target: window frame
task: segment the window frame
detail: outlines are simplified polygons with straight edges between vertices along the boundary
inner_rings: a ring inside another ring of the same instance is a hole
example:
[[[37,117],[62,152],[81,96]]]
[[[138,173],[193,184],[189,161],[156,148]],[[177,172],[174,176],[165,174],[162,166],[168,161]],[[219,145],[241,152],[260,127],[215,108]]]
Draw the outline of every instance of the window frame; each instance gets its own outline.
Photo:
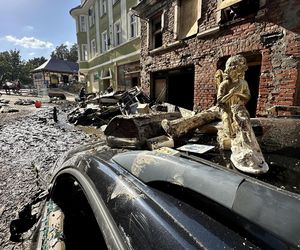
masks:
[[[117,46],[121,45],[122,43],[122,30],[121,23],[120,19],[118,20],[114,23],[114,45]],[[117,28],[117,27],[119,27],[118,31]],[[118,41],[117,39],[118,37]]]
[[[237,5],[242,4],[246,2],[246,0],[242,0],[228,1],[230,3],[225,4],[221,4],[227,2],[227,0],[218,0],[217,9],[217,22],[220,27],[225,26],[233,24],[239,22],[243,20],[249,16],[257,15],[261,9],[263,9],[267,1],[263,0],[257,0],[257,9],[252,9],[252,12],[241,14],[243,15],[238,15],[233,18],[229,18],[231,17],[227,14],[230,13],[229,8],[231,8],[231,6],[236,6],[237,8]],[[252,3],[248,3],[249,5]],[[251,6],[254,4],[253,2]]]
[[[149,33],[151,37],[150,42],[150,47],[151,49],[155,49],[161,47],[163,44],[163,14],[164,14],[163,12],[153,16],[150,20],[150,31]],[[160,46],[155,46],[156,42],[156,38],[160,33],[162,37],[161,39],[162,41]],[[160,28],[153,30],[155,29],[155,25],[159,23],[160,21]]]
[[[129,39],[132,39],[138,36],[138,33],[137,16],[133,15],[135,14],[129,13],[128,16],[128,26],[129,32],[128,30],[129,35]],[[132,21],[132,17],[134,17],[134,21]],[[132,36],[132,32],[134,29],[134,33]]]
[[[80,15],[79,18],[79,28],[80,32],[87,32],[87,27],[86,16],[84,15]]]
[[[108,52],[109,47],[108,49],[108,33],[106,29],[105,31],[101,33],[101,39],[102,51],[104,54],[107,50]],[[105,34],[105,38],[104,40],[104,36]]]
[[[100,17],[104,16],[107,12],[107,0],[101,0],[100,5]]]
[[[87,44],[82,44],[81,47],[81,60],[83,61],[87,61],[88,59],[88,48]]]
[[[88,12],[89,20],[89,27],[92,27],[95,23],[95,10],[94,6],[91,6],[89,9],[89,14]]]
[[[97,48],[96,41],[97,40],[93,39],[91,41],[91,56],[92,58],[96,56],[97,52]]]

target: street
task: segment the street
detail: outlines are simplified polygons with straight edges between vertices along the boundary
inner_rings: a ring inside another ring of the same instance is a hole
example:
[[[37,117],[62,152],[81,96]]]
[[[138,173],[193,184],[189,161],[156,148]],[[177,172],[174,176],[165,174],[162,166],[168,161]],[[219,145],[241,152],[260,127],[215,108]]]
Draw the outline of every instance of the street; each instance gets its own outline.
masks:
[[[32,198],[39,190],[45,189],[47,180],[51,177],[52,168],[55,161],[68,150],[80,145],[97,140],[95,136],[87,134],[71,125],[66,122],[66,111],[70,108],[70,104],[57,105],[58,113],[58,121],[56,124],[53,119],[53,110],[54,104],[43,104],[40,109],[35,108],[34,105],[23,106],[15,105],[11,105],[10,108],[18,109],[20,112],[12,113],[0,113],[0,213],[0,249],[29,249],[29,241],[16,243],[9,241],[10,235],[10,225],[11,221],[17,218],[19,212],[23,206],[31,202]],[[2,95],[0,99],[10,100],[10,104],[13,104],[15,100],[21,97]],[[37,178],[37,170],[39,174],[39,178]]]

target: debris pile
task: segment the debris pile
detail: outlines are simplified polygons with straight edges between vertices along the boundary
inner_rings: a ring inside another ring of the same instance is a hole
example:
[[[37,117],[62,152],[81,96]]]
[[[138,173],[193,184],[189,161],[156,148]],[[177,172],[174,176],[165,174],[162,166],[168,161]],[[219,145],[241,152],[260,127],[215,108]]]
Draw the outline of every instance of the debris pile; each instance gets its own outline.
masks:
[[[31,105],[35,103],[33,100],[29,99],[19,99],[13,104],[18,105]]]
[[[100,127],[106,124],[114,117],[118,115],[124,115],[135,114],[139,112],[145,112],[148,108],[147,103],[149,102],[149,98],[137,87],[132,88],[132,89],[125,91],[112,92],[97,96],[88,96],[87,101],[79,102],[79,106],[72,110],[68,115],[68,121],[77,125],[93,126]]]
[[[107,144],[111,147],[118,148],[122,148],[141,149],[146,147],[151,148],[156,147],[154,146],[159,140],[162,144],[162,138],[153,139],[159,136],[164,136],[165,133],[161,125],[162,120],[166,119],[169,120],[173,120],[181,117],[181,114],[178,112],[162,112],[160,113],[130,115],[126,116],[122,115],[114,117],[109,123],[106,128],[104,132],[106,136]],[[166,141],[170,139],[166,137]]]
[[[5,106],[7,106],[9,104],[9,100],[1,99],[0,100],[0,107]]]

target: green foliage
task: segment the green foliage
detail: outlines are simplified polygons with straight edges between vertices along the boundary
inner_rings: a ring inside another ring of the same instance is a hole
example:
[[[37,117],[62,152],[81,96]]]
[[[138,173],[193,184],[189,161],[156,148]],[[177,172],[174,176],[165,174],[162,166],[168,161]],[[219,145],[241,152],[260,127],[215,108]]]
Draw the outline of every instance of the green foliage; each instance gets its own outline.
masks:
[[[12,81],[18,79],[20,75],[20,71],[22,67],[22,63],[20,53],[20,51],[16,50],[12,50],[8,51],[2,52],[0,54],[0,80],[2,84],[5,80]]]
[[[65,59],[69,61],[77,62],[78,60],[77,44],[72,45],[72,46],[69,50],[67,46],[68,45],[62,44],[59,46],[57,46],[55,50],[51,53],[51,57],[63,60]]]
[[[32,84],[31,71],[40,66],[45,62],[46,62],[46,60],[43,56],[41,57],[36,57],[32,59],[30,59],[26,62],[22,68],[21,72],[22,72],[21,76],[19,78],[21,82],[21,83],[26,84]]]
[[[22,84],[32,84],[31,71],[36,68],[43,64],[47,60],[43,57],[30,59],[28,61],[24,61],[21,59],[20,50],[11,50],[9,51],[0,52],[0,85],[7,81],[13,81],[20,80]],[[56,49],[52,52],[51,57],[62,59],[66,59],[70,61],[77,62],[78,58],[77,50],[77,46],[75,43],[69,50],[67,45],[62,44],[56,47]]]
[[[78,60],[78,49],[77,44],[73,44],[69,51],[69,55],[68,60],[70,61],[77,62]]]
[[[44,57],[31,59],[26,62],[21,60],[20,51],[16,50],[11,50],[9,51],[0,52],[0,84],[4,83],[6,81],[11,81],[20,80],[22,84],[32,84],[31,73],[31,71],[39,66],[47,60]]]

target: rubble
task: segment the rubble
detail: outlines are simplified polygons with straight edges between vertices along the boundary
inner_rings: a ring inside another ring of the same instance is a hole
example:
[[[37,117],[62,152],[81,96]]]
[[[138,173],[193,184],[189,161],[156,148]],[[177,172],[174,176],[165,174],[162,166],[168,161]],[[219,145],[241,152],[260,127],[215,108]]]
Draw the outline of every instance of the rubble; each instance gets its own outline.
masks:
[[[99,107],[99,105],[92,104],[88,104],[85,108],[79,107],[77,107],[71,111],[68,115],[68,120],[70,123],[74,123],[76,125],[93,126],[100,127],[108,123],[112,117],[116,116],[121,114],[120,108],[117,106],[107,106]]]
[[[129,90],[108,93],[98,96],[92,96],[85,101],[79,102],[79,106],[77,107],[68,114],[68,119],[70,123],[74,123],[76,125],[94,126],[99,127],[108,123],[111,119],[117,115],[124,115],[135,114],[139,111],[147,114],[147,109],[149,110],[146,104],[149,100],[137,86]]]
[[[31,105],[35,103],[36,102],[30,99],[19,99],[13,104],[18,105]]]
[[[11,107],[3,109],[4,108],[0,107],[0,113],[15,113],[20,111],[18,109],[10,108]]]
[[[6,105],[9,104],[10,101],[9,100],[1,99],[0,100],[0,104]]]
[[[56,100],[66,100],[66,97],[64,93],[56,92],[49,92],[48,95],[50,99],[51,101],[51,99]]]
[[[163,120],[161,124],[166,133],[175,139],[177,139],[187,134],[188,133],[193,132],[195,129],[207,124],[219,118],[220,116],[219,111],[217,107],[214,107],[210,109],[199,113],[193,116],[182,117],[182,118],[175,120],[171,121],[167,120]]]
[[[171,121],[182,116],[179,112],[167,113],[159,112],[161,113],[156,113],[141,115],[134,115],[126,116],[122,115],[114,117],[109,123],[106,128],[104,132],[107,138],[107,144],[112,147],[120,147],[140,149],[146,147],[147,140],[151,138],[163,135],[166,135],[161,125],[162,120],[166,119]]]
[[[172,138],[165,135],[160,135],[162,136],[155,137],[148,139],[147,140],[147,145],[148,149],[152,151],[160,148],[165,147],[173,148],[174,146],[174,140]]]

